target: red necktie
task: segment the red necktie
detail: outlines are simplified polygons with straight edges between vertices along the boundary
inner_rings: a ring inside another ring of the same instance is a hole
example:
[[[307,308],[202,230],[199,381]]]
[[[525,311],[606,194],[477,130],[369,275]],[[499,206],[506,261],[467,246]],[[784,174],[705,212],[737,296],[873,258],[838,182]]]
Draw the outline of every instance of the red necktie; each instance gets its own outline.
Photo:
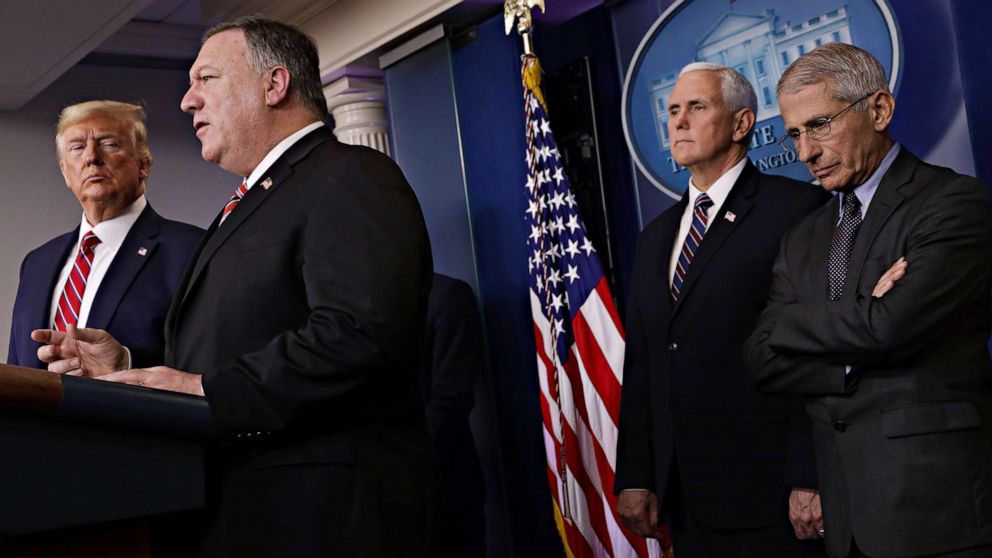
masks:
[[[243,182],[235,191],[225,206],[222,213],[221,222],[222,223],[244,197],[248,190],[246,182]]]
[[[68,325],[77,325],[82,300],[86,287],[91,268],[95,247],[102,241],[90,230],[83,237],[75,262],[63,289],[53,321],[53,328],[59,331],[66,331]]]

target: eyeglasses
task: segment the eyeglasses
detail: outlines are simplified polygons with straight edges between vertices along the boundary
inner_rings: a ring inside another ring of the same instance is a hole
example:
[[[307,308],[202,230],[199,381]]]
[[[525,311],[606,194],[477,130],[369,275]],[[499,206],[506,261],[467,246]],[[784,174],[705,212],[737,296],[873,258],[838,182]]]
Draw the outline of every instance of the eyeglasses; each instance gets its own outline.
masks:
[[[802,133],[806,133],[808,138],[812,140],[823,140],[830,132],[832,122],[856,105],[872,96],[876,92],[874,91],[863,96],[832,116],[824,118],[817,118],[805,124],[802,130],[795,129],[788,131],[786,136],[779,140],[779,144],[785,151],[794,151],[798,149],[798,145],[799,139]]]

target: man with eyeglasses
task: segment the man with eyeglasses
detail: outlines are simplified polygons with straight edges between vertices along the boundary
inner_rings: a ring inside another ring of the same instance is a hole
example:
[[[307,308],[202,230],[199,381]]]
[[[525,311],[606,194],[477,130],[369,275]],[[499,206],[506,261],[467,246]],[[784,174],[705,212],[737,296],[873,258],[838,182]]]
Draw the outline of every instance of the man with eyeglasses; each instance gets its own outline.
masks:
[[[838,195],[785,236],[776,264],[769,303],[745,349],[760,390],[804,395],[813,427],[828,554],[833,558],[934,556],[963,558],[992,556],[992,369],[986,344],[990,334],[990,241],[987,188],[979,181],[921,161],[888,135],[895,104],[880,63],[868,53],[850,45],[834,43],[819,47],[791,64],[776,88],[788,136],[782,142],[797,153],[823,188]]]

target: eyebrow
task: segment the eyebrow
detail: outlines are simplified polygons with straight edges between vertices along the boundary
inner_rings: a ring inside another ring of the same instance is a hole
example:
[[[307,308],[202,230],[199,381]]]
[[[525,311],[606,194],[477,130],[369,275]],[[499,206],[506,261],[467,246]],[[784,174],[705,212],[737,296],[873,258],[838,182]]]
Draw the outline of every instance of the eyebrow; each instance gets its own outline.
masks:
[[[691,106],[695,105],[706,104],[706,101],[702,99],[691,99],[685,102],[686,106]],[[682,105],[679,103],[672,103],[667,106],[669,110],[673,108],[679,107]]]

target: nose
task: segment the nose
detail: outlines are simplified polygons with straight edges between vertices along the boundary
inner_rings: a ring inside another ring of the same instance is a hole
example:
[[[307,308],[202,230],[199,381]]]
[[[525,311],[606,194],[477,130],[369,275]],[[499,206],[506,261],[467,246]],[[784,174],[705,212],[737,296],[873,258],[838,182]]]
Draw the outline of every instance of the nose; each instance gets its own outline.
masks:
[[[97,142],[94,139],[87,142],[84,153],[85,164],[94,165],[102,165],[103,161],[101,155]]]
[[[187,91],[181,101],[180,106],[182,111],[192,115],[199,109],[202,104],[200,97],[193,90],[193,85]]]
[[[677,114],[670,116],[671,122],[673,126],[677,129],[681,129],[687,127],[688,121],[683,110],[677,113]]]
[[[794,141],[797,145],[798,157],[804,163],[808,164],[814,162],[821,152],[821,150],[818,142],[809,138],[807,134],[803,133]]]

